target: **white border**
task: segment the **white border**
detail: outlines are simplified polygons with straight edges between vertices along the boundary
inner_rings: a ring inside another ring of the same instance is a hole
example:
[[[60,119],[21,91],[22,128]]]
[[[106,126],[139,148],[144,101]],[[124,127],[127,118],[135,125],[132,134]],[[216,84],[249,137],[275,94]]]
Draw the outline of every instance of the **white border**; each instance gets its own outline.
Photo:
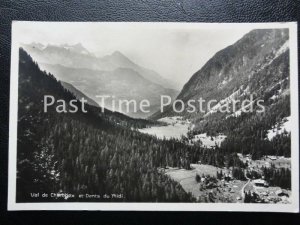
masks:
[[[291,135],[292,145],[291,156],[292,182],[292,204],[260,204],[238,203],[16,203],[16,186],[17,132],[18,92],[19,39],[16,33],[19,27],[23,25],[33,25],[43,23],[47,26],[47,23],[61,23],[84,24],[88,25],[96,22],[42,22],[20,21],[13,21],[12,26],[11,64],[10,93],[9,142],[9,162],[8,197],[8,210],[98,210],[145,211],[244,211],[267,212],[299,212],[299,139],[298,96],[298,85],[297,30],[297,22],[279,23],[178,23],[154,22],[98,22],[96,23],[105,26],[133,26],[137,28],[140,26],[145,26],[164,27],[168,28],[173,27],[179,27],[199,29],[240,28],[247,26],[254,29],[273,28],[289,28],[290,48],[290,71],[291,109],[292,130]]]

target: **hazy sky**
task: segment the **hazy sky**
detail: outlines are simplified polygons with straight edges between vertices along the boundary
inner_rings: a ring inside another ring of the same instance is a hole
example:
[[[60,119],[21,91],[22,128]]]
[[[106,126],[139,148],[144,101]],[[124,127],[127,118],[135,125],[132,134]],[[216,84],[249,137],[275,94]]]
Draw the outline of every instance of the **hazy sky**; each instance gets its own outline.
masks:
[[[196,71],[200,69],[216,52],[234,43],[253,28],[245,26],[224,26],[208,25],[180,23],[119,23],[47,23],[40,22],[36,23],[25,23],[17,27],[18,41],[25,43],[38,42],[44,44],[73,44],[80,43],[90,51],[99,56],[110,54],[117,50],[128,56],[133,61],[140,65],[156,71],[162,76],[171,80],[179,85],[178,87],[182,87]]]

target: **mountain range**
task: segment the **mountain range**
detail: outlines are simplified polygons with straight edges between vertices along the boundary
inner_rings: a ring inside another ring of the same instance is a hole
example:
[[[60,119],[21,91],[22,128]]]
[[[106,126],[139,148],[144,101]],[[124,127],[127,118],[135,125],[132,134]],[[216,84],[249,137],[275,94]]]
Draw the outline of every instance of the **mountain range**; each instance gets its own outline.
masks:
[[[99,104],[100,102],[96,95],[105,95],[114,96],[116,101],[121,100],[135,100],[139,103],[141,100],[146,99],[150,101],[150,112],[146,113],[138,111],[134,113],[132,107],[126,114],[133,117],[144,118],[148,117],[159,109],[160,99],[160,95],[167,95],[174,99],[178,93],[173,83],[165,79],[156,72],[145,68],[136,64],[119,51],[116,51],[110,55],[102,57],[97,57],[91,53],[79,43],[74,45],[49,45],[45,46],[39,43],[32,43],[30,44],[22,44],[22,48],[28,52],[39,65],[44,70],[53,74],[58,79],[72,85]],[[111,109],[113,104],[109,100],[105,107]],[[123,111],[117,107],[116,111]]]

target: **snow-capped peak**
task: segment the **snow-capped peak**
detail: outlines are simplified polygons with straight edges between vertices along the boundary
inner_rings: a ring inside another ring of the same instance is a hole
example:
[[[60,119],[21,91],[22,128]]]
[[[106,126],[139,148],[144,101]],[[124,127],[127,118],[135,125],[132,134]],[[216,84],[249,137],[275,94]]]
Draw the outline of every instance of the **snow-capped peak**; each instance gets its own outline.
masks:
[[[73,45],[65,44],[64,44],[60,46],[67,50],[71,50],[70,51],[82,54],[90,54],[90,52],[80,43],[78,43]]]

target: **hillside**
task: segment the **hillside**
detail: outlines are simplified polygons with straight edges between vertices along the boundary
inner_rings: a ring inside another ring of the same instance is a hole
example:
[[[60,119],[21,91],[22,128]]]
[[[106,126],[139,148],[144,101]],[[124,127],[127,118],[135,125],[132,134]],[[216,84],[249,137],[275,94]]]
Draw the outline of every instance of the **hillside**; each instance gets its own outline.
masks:
[[[277,131],[278,134],[274,140],[268,140],[268,134],[269,130],[279,127],[290,115],[289,40],[288,29],[259,29],[251,31],[234,44],[216,53],[199,71],[194,74],[184,86],[177,98],[178,100],[182,100],[187,107],[189,99],[197,101],[200,97],[207,102],[212,99],[216,100],[209,111],[207,105],[203,104],[204,112],[201,112],[198,106],[196,112],[190,113],[186,110],[181,113],[175,113],[171,106],[163,113],[156,113],[151,118],[156,119],[167,116],[182,116],[191,120],[194,125],[191,135],[206,133],[213,136],[220,134],[224,134],[228,137],[223,144],[224,148],[229,149],[234,152],[251,153],[257,157],[266,154],[290,155],[290,135],[281,131]],[[266,109],[264,113],[258,112],[257,101],[263,100],[262,106]],[[220,109],[228,106],[231,112],[221,112]],[[234,101],[240,101],[236,106],[236,110],[232,111]],[[247,105],[240,104],[245,100],[249,101]],[[250,113],[250,107],[254,107]]]
[[[177,90],[177,88],[176,84],[174,84],[172,80],[168,80],[164,78],[159,74],[155,71],[138,65],[132,61],[119,51],[114,51],[111,55],[107,55],[101,58],[102,60],[108,62],[112,62],[115,66],[116,64],[116,68],[126,68],[131,69],[135,71],[145,78],[154,83],[162,86],[169,89]]]
[[[88,97],[87,96],[77,89],[72,85],[66,82],[60,81],[62,82],[60,82],[62,86],[71,92],[77,99],[81,99],[83,98],[87,100],[87,104],[89,104],[93,106],[99,107],[99,106],[95,101]]]
[[[159,84],[150,81],[134,70],[126,67],[121,67],[111,71],[104,71],[81,68],[75,68],[67,67],[57,64],[56,65],[40,63],[41,68],[55,75],[56,78],[62,81],[68,82],[90,98],[99,104],[101,103],[100,99],[95,96],[102,95],[114,96],[115,100],[130,100],[134,99],[138,103],[144,99],[146,99],[150,101],[149,113],[139,112],[141,111],[133,112],[133,107],[131,107],[129,112],[125,114],[135,118],[145,118],[152,114],[159,109],[160,99],[160,95],[167,95],[175,98],[178,92],[172,89],[165,88]],[[111,109],[112,107],[112,103],[111,99],[107,99],[105,107]],[[121,108],[117,108],[118,111],[122,112]]]
[[[50,108],[46,114],[43,110],[43,101],[44,95],[51,95],[66,102],[76,99],[72,93],[63,87],[61,83],[51,74],[42,72],[39,67],[24,50],[20,48],[19,55],[19,88],[18,121],[17,174],[17,202],[81,201],[88,202],[115,201],[138,202],[187,202],[194,201],[190,194],[185,193],[180,185],[167,176],[159,172],[159,168],[170,166],[189,169],[191,162],[196,162],[200,159],[208,164],[217,165],[238,165],[237,155],[227,155],[225,160],[220,151],[207,150],[196,146],[186,145],[183,141],[171,140],[161,140],[151,136],[140,133],[136,129],[155,124],[150,121],[133,119],[119,113],[114,113],[107,110],[101,113],[101,108],[86,104],[87,113],[80,111],[73,113],[57,113],[54,107]],[[38,192],[65,194],[72,197],[31,198],[29,194]],[[118,198],[103,198],[104,194],[111,196],[116,193],[121,193]],[[79,194],[87,194],[91,194],[91,198],[78,198]]]

